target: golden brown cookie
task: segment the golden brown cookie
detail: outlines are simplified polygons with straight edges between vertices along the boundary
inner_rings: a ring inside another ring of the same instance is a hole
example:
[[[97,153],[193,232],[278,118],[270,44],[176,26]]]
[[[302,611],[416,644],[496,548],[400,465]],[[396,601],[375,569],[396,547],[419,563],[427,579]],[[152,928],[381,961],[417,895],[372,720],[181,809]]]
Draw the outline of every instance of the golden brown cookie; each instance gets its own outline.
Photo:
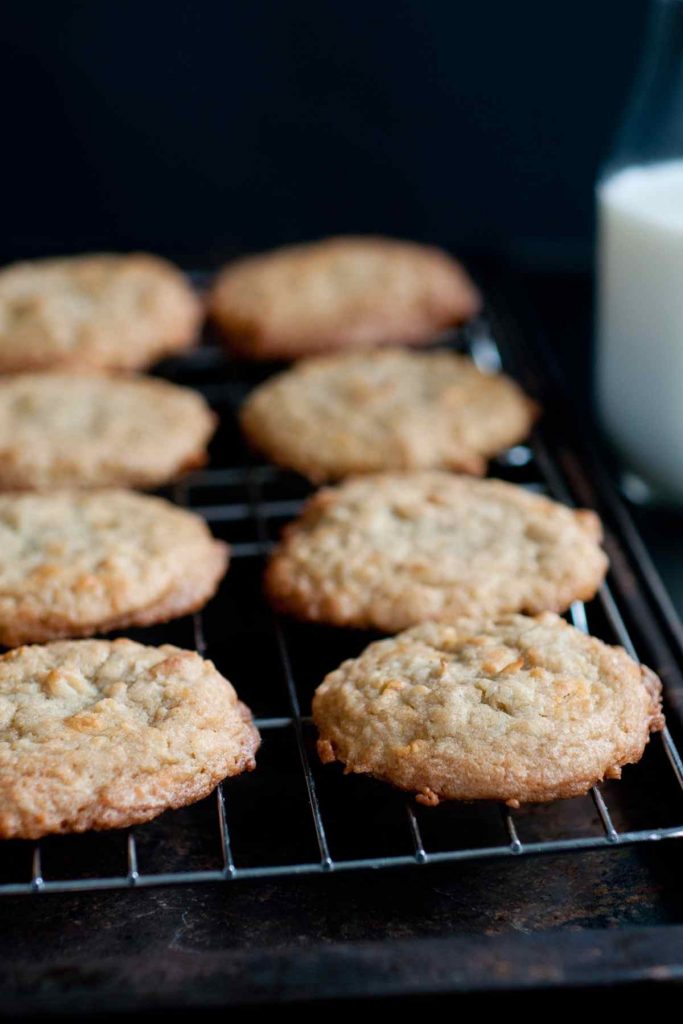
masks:
[[[313,698],[313,716],[320,735],[318,749],[323,762],[340,760],[349,772],[367,773],[418,795],[418,801],[432,805],[443,799],[505,801],[512,806],[578,796],[604,778],[619,778],[622,766],[640,761],[651,732],[663,728],[659,678],[636,663],[623,650],[581,633],[550,612],[534,618],[512,615],[482,625],[467,619],[453,624],[426,623],[388,639],[371,644],[358,658],[347,661],[327,676]]]
[[[93,492],[73,491],[0,495],[0,643],[7,646],[102,633],[130,626],[145,626],[190,613],[203,606],[214,593],[228,565],[228,546],[212,537],[203,519],[162,499],[126,491],[106,490]]]
[[[301,361],[287,371],[264,382],[251,393],[241,410],[241,423],[248,440],[271,460],[319,482],[359,473],[398,469],[447,468],[480,475],[486,471],[487,459],[526,438],[539,409],[511,379],[501,374],[483,374],[468,357],[443,350],[419,353],[396,349],[382,352],[325,356]]]
[[[154,489],[205,463],[206,446],[215,428],[216,418],[199,393],[155,378],[55,373],[13,375],[0,379],[0,490],[45,490],[57,487],[93,488],[119,485]]]
[[[335,349],[373,348],[380,345],[402,343],[419,344],[429,342],[441,331],[471,318],[480,309],[481,299],[463,267],[443,251],[428,246],[385,238],[348,236],[292,246],[236,261],[220,271],[210,297],[209,312],[232,352],[253,359],[288,359]]]
[[[0,836],[4,838],[37,838],[46,834],[124,827],[149,820],[167,809],[183,806],[203,798],[223,779],[253,768],[259,737],[247,708],[239,702],[231,684],[197,654],[168,645],[156,648],[121,639],[110,642],[99,640],[60,641],[43,646],[20,647],[0,657]]]
[[[36,260],[26,263],[15,263],[0,270],[0,373],[50,369],[135,370],[150,366],[158,359],[194,344],[201,324],[202,305],[181,272],[169,261],[142,253],[125,254],[100,253],[93,255]]]
[[[286,528],[282,542],[273,554],[266,573],[266,589],[276,608],[305,620],[394,632],[428,619],[452,622],[463,616],[489,617],[508,612],[564,611],[573,600],[590,600],[604,577],[608,560],[600,547],[601,525],[594,512],[572,509],[522,488],[493,479],[483,480],[436,471],[382,475],[351,478],[338,487],[322,489],[307,502],[299,518]]]
[[[202,313],[200,301],[182,273],[169,262],[152,254],[100,254],[39,260],[11,265],[0,270],[0,373],[48,369],[135,369],[147,367],[161,358],[191,346],[196,340]]]

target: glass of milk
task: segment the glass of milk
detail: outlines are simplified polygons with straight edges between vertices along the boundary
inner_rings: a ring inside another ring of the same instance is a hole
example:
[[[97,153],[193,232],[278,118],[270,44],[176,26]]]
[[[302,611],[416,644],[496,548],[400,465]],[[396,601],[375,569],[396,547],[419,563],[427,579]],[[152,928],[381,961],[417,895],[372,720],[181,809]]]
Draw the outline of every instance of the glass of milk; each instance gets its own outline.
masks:
[[[655,0],[644,64],[613,155],[598,183],[597,322],[597,410],[608,436],[626,468],[644,482],[653,497],[683,505],[683,0]]]

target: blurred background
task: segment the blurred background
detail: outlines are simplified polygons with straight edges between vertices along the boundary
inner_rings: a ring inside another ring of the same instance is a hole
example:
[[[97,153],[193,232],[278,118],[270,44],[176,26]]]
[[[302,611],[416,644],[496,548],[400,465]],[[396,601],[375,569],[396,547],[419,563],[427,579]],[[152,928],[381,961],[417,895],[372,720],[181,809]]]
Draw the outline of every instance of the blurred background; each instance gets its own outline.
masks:
[[[164,0],[4,0],[0,10],[0,80],[3,98],[2,223],[0,259],[95,248],[149,248],[190,261],[212,262],[232,253],[335,232],[375,231],[440,242],[457,250],[494,255],[532,269],[586,271],[591,259],[594,178],[610,141],[636,63],[647,11],[647,0],[574,0],[570,5],[538,0],[371,0]]]

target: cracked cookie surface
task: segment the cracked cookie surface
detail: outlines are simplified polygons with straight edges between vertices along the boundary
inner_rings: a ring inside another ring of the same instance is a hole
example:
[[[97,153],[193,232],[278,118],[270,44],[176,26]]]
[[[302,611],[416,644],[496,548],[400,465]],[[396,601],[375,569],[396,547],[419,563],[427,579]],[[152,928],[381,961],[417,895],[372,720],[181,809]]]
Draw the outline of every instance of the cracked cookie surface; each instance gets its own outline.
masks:
[[[122,827],[149,820],[169,808],[180,807],[207,796],[220,780],[253,768],[259,737],[247,708],[240,703],[231,684],[197,654],[171,646],[149,647],[124,639],[59,641],[42,646],[20,647],[0,657],[0,835],[4,838],[37,838],[45,834]]]
[[[623,766],[640,760],[651,732],[663,728],[659,678],[627,656],[626,652],[580,632],[551,612],[532,618],[516,614],[483,624],[467,619],[451,625],[429,622],[369,646],[358,658],[347,661],[325,678],[313,699],[313,717],[319,732],[318,749],[323,762],[341,761],[348,772],[367,773],[418,795],[420,802],[433,805],[442,799],[507,801],[512,806],[582,795],[603,778],[619,778]]]
[[[472,317],[480,309],[480,295],[462,266],[445,252],[433,247],[388,238],[349,236],[290,246],[238,260],[220,271],[209,298],[209,312],[231,351],[251,359],[288,359],[335,349],[373,348],[380,345],[429,342],[440,332]]]
[[[266,589],[276,608],[305,620],[394,632],[428,619],[452,621],[464,615],[488,617],[507,612],[564,611],[573,600],[590,600],[604,577],[608,561],[600,546],[601,524],[593,511],[571,509],[547,498],[502,481],[429,471],[416,473],[367,475],[319,491],[307,502],[299,518],[289,524],[267,567]]]
[[[453,469],[483,475],[489,458],[526,438],[539,410],[514,381],[502,374],[483,374],[468,357],[445,350],[420,353],[397,349],[373,353],[326,356],[298,362],[293,368],[264,382],[248,397],[241,410],[241,425],[249,441],[270,459],[319,483],[358,473],[427,468]]]
[[[169,262],[153,255],[139,254],[100,254],[48,259],[19,263],[0,269],[0,373],[48,369],[140,369],[195,343],[201,317],[201,303],[183,274]]]
[[[0,643],[7,646],[107,632],[129,626],[144,626],[188,614],[203,606],[213,594],[228,565],[228,546],[213,538],[203,519],[162,499],[125,491],[108,490],[92,492],[76,491],[0,495]]]
[[[205,463],[206,446],[216,426],[216,417],[198,392],[155,378],[139,376],[120,377],[92,374],[45,373],[17,374],[0,379],[0,490],[47,490],[58,487],[94,488],[112,486],[156,488]]]

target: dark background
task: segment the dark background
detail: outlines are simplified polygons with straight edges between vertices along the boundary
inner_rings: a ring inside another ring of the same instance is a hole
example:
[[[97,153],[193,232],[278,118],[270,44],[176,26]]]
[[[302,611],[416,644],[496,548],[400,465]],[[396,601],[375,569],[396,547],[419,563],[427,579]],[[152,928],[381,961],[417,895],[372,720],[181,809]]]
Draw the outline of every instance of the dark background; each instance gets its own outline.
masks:
[[[4,0],[0,8],[0,85],[3,98],[0,259],[100,247],[143,247],[196,261],[338,231],[376,231],[434,240],[463,250],[497,254],[538,268],[580,268],[589,266],[592,224],[592,184],[610,139],[634,69],[646,15],[647,0],[518,0],[222,0]]]

